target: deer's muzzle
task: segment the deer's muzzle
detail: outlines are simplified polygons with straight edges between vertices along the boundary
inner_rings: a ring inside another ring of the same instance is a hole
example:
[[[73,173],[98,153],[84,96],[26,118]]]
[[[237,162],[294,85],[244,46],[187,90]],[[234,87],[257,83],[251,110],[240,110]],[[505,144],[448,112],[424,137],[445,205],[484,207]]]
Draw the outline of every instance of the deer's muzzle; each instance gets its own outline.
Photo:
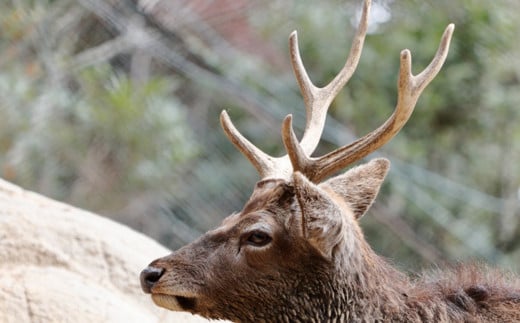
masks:
[[[140,281],[142,290],[146,293],[150,294],[153,287],[159,280],[163,274],[165,269],[149,266],[142,271],[140,275]]]

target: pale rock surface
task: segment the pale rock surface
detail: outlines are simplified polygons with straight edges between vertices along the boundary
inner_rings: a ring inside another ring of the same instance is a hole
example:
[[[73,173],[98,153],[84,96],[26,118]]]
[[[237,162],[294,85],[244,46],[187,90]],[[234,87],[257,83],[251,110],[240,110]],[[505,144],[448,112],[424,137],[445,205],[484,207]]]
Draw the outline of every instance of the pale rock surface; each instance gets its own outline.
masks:
[[[0,179],[0,322],[75,322],[208,322],[202,318],[183,313],[170,312],[155,306],[148,295],[143,294],[139,285],[139,272],[153,259],[167,255],[169,251],[149,238],[124,226],[102,217],[24,190]]]

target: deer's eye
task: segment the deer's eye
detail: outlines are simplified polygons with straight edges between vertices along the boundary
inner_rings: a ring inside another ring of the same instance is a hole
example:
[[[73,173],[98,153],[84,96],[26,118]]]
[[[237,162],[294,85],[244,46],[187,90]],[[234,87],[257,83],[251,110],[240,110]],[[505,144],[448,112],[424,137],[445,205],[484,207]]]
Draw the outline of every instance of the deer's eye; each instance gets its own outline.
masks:
[[[261,247],[267,245],[272,239],[268,234],[262,231],[254,231],[250,233],[249,233],[246,239],[246,243],[253,246],[257,247]]]

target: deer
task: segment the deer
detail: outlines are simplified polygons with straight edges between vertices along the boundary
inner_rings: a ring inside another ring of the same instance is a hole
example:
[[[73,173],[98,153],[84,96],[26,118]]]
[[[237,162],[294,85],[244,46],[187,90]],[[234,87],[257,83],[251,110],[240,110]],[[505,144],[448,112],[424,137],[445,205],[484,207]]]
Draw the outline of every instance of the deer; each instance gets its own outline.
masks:
[[[387,159],[377,158],[352,168],[341,174],[336,173],[372,153],[395,136],[409,119],[422,92],[439,72],[447,57],[454,26],[449,24],[443,34],[437,51],[429,65],[417,75],[412,74],[411,52],[406,49],[401,52],[397,86],[397,103],[391,116],[376,129],[351,143],[319,157],[311,157],[319,142],[324,128],[327,111],[334,98],[350,79],[358,64],[366,35],[371,0],[364,0],[360,20],[345,65],[328,85],[320,88],[313,84],[302,62],[296,32],[290,34],[289,47],[291,64],[303,98],[307,118],[301,141],[294,133],[291,114],[283,119],[281,134],[286,153],[282,158],[268,155],[245,138],[236,128],[225,110],[220,114],[221,125],[228,138],[256,169],[260,176],[249,199],[241,210],[226,217],[219,227],[209,231],[193,242],[164,257],[152,261],[140,274],[141,290],[150,295],[156,305],[175,311],[185,311],[211,319],[224,319],[236,322],[520,322],[520,280],[513,275],[479,264],[454,265],[445,269],[409,276],[374,252],[364,237],[359,222],[376,197],[391,164]]]

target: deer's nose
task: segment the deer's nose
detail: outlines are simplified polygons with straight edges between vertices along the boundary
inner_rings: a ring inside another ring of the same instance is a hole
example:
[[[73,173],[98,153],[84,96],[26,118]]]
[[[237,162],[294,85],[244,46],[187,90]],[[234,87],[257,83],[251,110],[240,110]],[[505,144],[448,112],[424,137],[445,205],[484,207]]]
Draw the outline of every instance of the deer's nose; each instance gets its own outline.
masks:
[[[143,270],[140,275],[140,281],[142,290],[146,293],[151,293],[151,290],[154,285],[160,278],[164,272],[164,268],[158,268],[150,266],[149,266]]]

